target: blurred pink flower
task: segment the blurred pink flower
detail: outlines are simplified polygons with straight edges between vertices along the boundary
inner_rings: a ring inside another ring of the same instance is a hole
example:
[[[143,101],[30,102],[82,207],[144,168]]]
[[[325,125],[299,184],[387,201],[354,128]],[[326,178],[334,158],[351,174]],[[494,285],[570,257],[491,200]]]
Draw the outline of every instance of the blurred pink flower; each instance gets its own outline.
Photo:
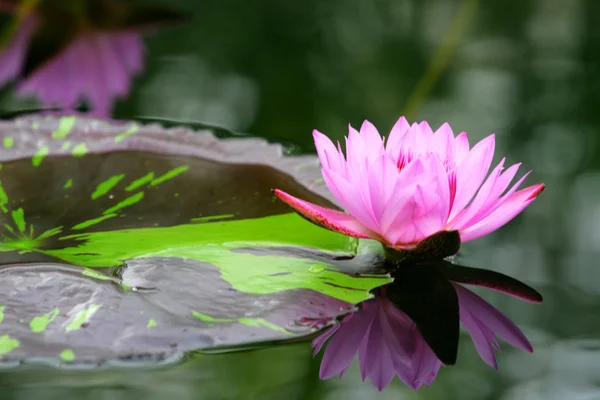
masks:
[[[395,125],[386,141],[369,121],[365,121],[359,132],[349,126],[345,157],[338,142],[337,149],[328,137],[315,130],[313,134],[326,185],[347,213],[320,207],[275,189],[275,195],[309,220],[328,229],[351,236],[378,240],[388,247],[400,250],[413,248],[423,239],[441,231],[459,231],[462,242],[473,240],[494,231],[512,219],[531,203],[544,188],[542,183],[516,191],[528,173],[507,191],[508,185],[517,173],[520,164],[512,165],[503,172],[505,159],[501,160],[486,179],[494,154],[495,136],[491,135],[470,148],[466,132],[455,137],[447,122],[434,132],[426,122],[410,125],[403,116]]]
[[[95,115],[108,116],[115,98],[124,96],[129,92],[131,78],[143,69],[144,46],[139,34],[132,30],[108,31],[89,31],[83,32],[58,53],[34,71],[31,75],[24,78],[20,77],[24,64],[30,41],[35,33],[38,23],[38,17],[31,12],[22,22],[0,54],[0,86],[17,79],[17,93],[22,96],[35,95],[40,99],[44,106],[56,106],[64,108],[75,108],[82,100],[86,100]]]
[[[429,386],[435,379],[442,364],[418,331],[415,323],[386,297],[382,296],[363,302],[360,310],[348,316],[313,340],[314,356],[318,353],[329,339],[323,357],[320,370],[320,379],[327,379],[337,375],[342,376],[350,366],[358,351],[359,365],[363,381],[369,378],[374,386],[380,391],[389,385],[396,374],[406,384],[415,390],[424,385]],[[517,326],[498,310],[474,293],[460,285],[453,283],[459,300],[459,309],[460,319],[472,339],[481,358],[490,366],[497,368],[495,353],[500,348],[496,335],[514,346],[529,352],[533,351],[530,343]]]

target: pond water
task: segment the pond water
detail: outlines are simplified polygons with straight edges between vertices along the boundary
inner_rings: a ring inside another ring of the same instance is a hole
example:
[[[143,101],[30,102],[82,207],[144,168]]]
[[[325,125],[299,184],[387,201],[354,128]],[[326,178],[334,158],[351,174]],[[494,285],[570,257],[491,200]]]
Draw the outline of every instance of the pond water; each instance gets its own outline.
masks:
[[[460,255],[462,264],[497,270],[519,279],[538,289],[545,296],[542,305],[529,304],[488,291],[483,295],[518,324],[531,341],[536,352],[529,354],[504,344],[497,372],[481,362],[468,335],[462,335],[457,365],[443,369],[431,387],[414,392],[397,379],[380,394],[369,382],[362,383],[356,361],[342,379],[319,380],[320,355],[314,358],[308,341],[238,349],[220,354],[197,352],[178,360],[163,360],[164,365],[106,366],[89,371],[34,364],[7,367],[0,372],[0,399],[116,399],[127,398],[168,399],[485,399],[522,400],[529,399],[600,399],[600,270],[597,264],[600,247],[600,150],[599,146],[600,30],[597,21],[600,5],[593,0],[548,0],[446,0],[304,1],[205,2],[182,0],[165,3],[192,13],[189,23],[148,36],[146,71],[135,81],[131,96],[117,104],[114,115],[123,119],[148,117],[168,120],[169,125],[203,123],[285,144],[289,154],[314,153],[311,132],[315,128],[338,140],[346,134],[348,122],[357,127],[367,118],[386,133],[400,115],[436,126],[448,121],[456,132],[467,131],[473,143],[495,131],[497,158],[506,154],[508,163],[522,162],[525,170],[534,169],[527,182],[545,182],[546,189],[528,209],[499,231],[462,246]],[[38,106],[34,101],[17,99],[8,88],[0,91],[0,109],[4,114]],[[237,212],[220,203],[206,215],[227,215]],[[262,216],[259,206],[247,206],[247,217]],[[246,179],[253,171],[236,171],[229,179]],[[51,173],[76,169],[77,165],[60,164]],[[234,194],[213,181],[214,189],[230,197]],[[117,165],[126,161],[116,159],[99,165]],[[94,210],[78,210],[89,219]],[[277,183],[285,181],[274,175],[268,178]],[[268,182],[256,182],[257,187],[267,188]],[[280,214],[282,210],[270,209],[269,214]],[[136,159],[136,163],[162,162]],[[180,210],[190,206],[182,200]],[[195,179],[210,179],[209,173]],[[205,193],[193,192],[200,200]]]

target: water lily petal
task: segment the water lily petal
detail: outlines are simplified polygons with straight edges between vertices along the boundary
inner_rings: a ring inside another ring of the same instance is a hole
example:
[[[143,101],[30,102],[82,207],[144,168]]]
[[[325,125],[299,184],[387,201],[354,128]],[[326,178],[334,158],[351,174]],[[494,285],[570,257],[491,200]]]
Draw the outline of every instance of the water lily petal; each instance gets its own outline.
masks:
[[[380,391],[389,385],[393,379],[395,372],[387,340],[389,338],[384,333],[381,320],[386,318],[378,304],[371,304],[371,306],[376,308],[373,318],[369,327],[366,332],[358,351],[362,380],[369,378],[375,387]]]
[[[470,148],[468,137],[466,132],[461,132],[454,140],[454,157],[455,165],[458,165],[463,162],[464,158],[469,154]]]
[[[311,345],[313,348],[313,357],[321,351],[322,347],[326,342],[330,338],[340,329],[341,323],[336,323],[314,339],[311,343]]]
[[[493,331],[492,331],[479,321],[471,314],[468,308],[464,303],[464,299],[461,303],[461,297],[459,294],[460,315],[460,319],[471,337],[478,353],[484,362],[492,367],[492,368],[497,369],[497,361],[495,355],[493,343],[489,338],[494,336]]]
[[[343,176],[345,176],[343,164],[345,164],[345,160],[343,158],[343,154],[340,154],[330,139],[326,136],[317,130],[313,130],[313,136],[315,145],[320,162],[323,167],[334,171]]]
[[[381,223],[382,216],[393,193],[394,188],[398,179],[398,170],[390,158],[386,154],[381,154],[376,161],[370,165],[368,185],[369,185],[369,192],[374,220],[378,222],[378,229],[381,229]]]
[[[274,192],[275,196],[290,206],[298,213],[312,222],[327,229],[350,236],[360,238],[366,238],[379,240],[378,235],[368,229],[361,224],[352,216],[339,211],[328,209],[297,198],[275,188]]]
[[[480,187],[487,174],[491,164],[494,153],[495,141],[495,135],[490,135],[475,145],[464,158],[456,167],[456,192],[450,216],[450,221],[459,213],[460,213],[471,200]]]
[[[428,386],[433,382],[442,364],[441,362],[434,353],[415,327],[414,330],[414,334],[416,338],[416,346],[413,354],[411,358],[412,359],[415,371],[415,375],[413,383],[411,386],[415,390],[424,384]]]
[[[397,159],[400,153],[400,147],[404,136],[410,127],[410,125],[407,121],[405,117],[400,117],[391,130],[387,140],[386,147],[386,151],[392,160],[397,163]]]
[[[398,231],[399,226],[406,228],[405,222],[410,216],[415,205],[414,198],[414,193],[418,183],[422,182],[427,176],[427,168],[422,159],[415,159],[406,166],[399,174],[391,196],[387,203],[384,211],[382,214],[379,227],[379,232],[391,242],[389,243],[395,243],[389,238],[393,231]]]
[[[342,375],[351,364],[378,308],[365,308],[353,314],[344,322],[335,335],[330,340],[326,347],[320,369],[320,379],[327,379],[337,375]]]
[[[440,160],[447,160],[452,163],[452,168],[454,165],[454,136],[451,128],[448,123],[444,123],[433,135],[431,141],[431,151],[438,156]]]
[[[490,174],[481,187],[470,205],[459,213],[456,216],[449,224],[452,229],[460,230],[468,226],[484,205],[488,202],[495,184],[499,177],[506,159],[503,158]]]
[[[500,197],[506,189],[516,174],[520,166],[520,163],[511,166],[496,179],[486,201],[469,221],[468,225],[472,225],[478,222],[495,210],[502,200]],[[520,185],[526,176],[525,176],[506,194],[509,195],[515,191]]]
[[[460,232],[462,242],[470,241],[485,235],[499,228],[511,220],[530,204],[544,188],[544,184],[539,184],[521,190],[513,194],[496,209],[496,210],[476,224]]]
[[[323,168],[322,173],[325,182],[328,188],[346,211],[364,226],[374,232],[378,230],[379,223],[374,218],[372,207],[370,204],[367,205],[364,198],[370,194],[364,193],[365,187],[353,185],[334,171]]]
[[[360,135],[362,136],[365,146],[366,155],[368,163],[374,162],[383,153],[384,149],[384,138],[379,134],[377,130],[373,124],[366,120],[365,120],[362,125],[360,129]]]
[[[422,133],[428,141],[429,140],[431,139],[433,135],[433,131],[427,121],[422,121],[418,124],[420,128]]]
[[[426,154],[427,152],[427,140],[419,125],[415,123],[411,125],[407,132],[405,134],[403,138],[402,145],[402,153],[403,153],[411,158]]]
[[[453,284],[456,290],[460,302],[461,308],[468,310],[471,314],[504,340],[514,346],[529,352],[533,351],[531,344],[525,336],[515,324],[503,314],[490,304],[480,297],[471,291],[457,284]]]

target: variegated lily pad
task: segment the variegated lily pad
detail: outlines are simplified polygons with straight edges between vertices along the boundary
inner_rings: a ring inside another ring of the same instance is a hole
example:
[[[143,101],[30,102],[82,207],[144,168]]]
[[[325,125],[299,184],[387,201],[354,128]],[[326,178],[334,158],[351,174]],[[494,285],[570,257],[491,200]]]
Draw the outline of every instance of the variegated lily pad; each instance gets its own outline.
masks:
[[[314,156],[285,156],[282,146],[238,135],[219,140],[210,129],[199,130],[97,120],[81,116],[31,116],[0,122],[0,358],[1,362],[45,360],[71,363],[163,358],[189,351],[228,348],[262,342],[294,339],[312,333],[353,309],[355,304],[369,297],[370,290],[391,280],[376,268],[377,255],[367,253],[356,256],[357,241],[319,228],[301,219],[273,198],[270,190],[275,187],[326,206],[331,206],[319,174],[319,164]]]

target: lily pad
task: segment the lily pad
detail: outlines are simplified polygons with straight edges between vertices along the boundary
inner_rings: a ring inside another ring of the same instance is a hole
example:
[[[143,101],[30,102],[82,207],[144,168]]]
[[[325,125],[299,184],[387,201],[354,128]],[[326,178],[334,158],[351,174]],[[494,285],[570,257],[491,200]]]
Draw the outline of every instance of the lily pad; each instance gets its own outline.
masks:
[[[157,360],[191,351],[232,348],[266,342],[301,338],[333,322],[338,317],[353,310],[354,305],[370,297],[369,290],[391,281],[377,266],[377,254],[356,255],[357,241],[307,223],[274,198],[270,191],[276,187],[323,206],[334,207],[319,177],[319,163],[314,156],[286,156],[284,147],[258,139],[230,134],[218,139],[210,129],[170,128],[136,122],[108,122],[81,116],[31,115],[0,123],[0,361],[59,361],[66,364],[97,363],[109,360]]]

